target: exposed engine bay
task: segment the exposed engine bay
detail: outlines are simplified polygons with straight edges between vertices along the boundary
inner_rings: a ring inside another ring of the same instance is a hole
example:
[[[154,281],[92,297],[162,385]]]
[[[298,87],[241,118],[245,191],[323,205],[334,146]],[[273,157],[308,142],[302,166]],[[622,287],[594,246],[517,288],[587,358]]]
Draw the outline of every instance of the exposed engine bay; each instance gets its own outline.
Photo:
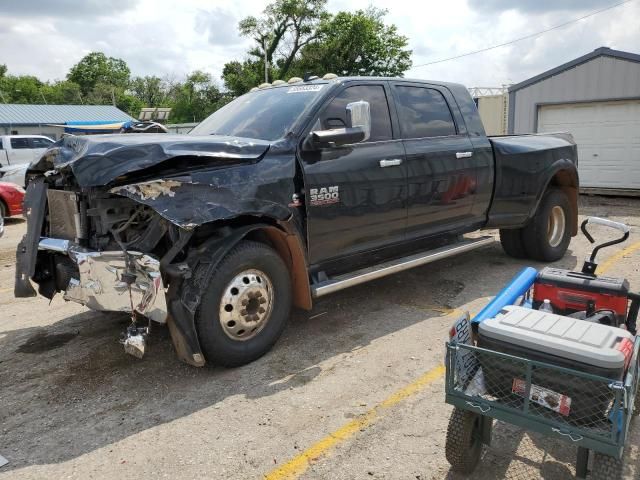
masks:
[[[54,174],[33,185],[34,200],[42,205],[46,193],[44,220],[37,248],[38,252],[32,279],[39,285],[39,293],[51,299],[57,292],[62,292],[65,300],[75,301],[95,310],[106,311],[124,311],[131,314],[132,324],[122,337],[126,352],[140,357],[144,354],[145,342],[150,326],[138,327],[138,315],[164,324],[167,318],[167,306],[159,259],[163,257],[178,238],[178,228],[147,206],[95,188],[86,191],[49,188],[57,182]],[[34,212],[31,207],[27,213],[29,221]]]
[[[182,135],[144,135],[66,136],[29,168],[25,205],[27,233],[17,248],[15,297],[30,297],[40,294],[50,299],[61,292],[64,299],[82,304],[94,310],[126,312],[131,315],[131,324],[122,337],[126,352],[142,357],[152,320],[167,324],[179,358],[197,367],[205,364],[195,325],[195,315],[213,269],[234,244],[255,230],[276,232],[282,248],[288,248],[285,237],[294,235],[291,229],[292,215],[287,205],[294,188],[288,176],[294,173],[293,164],[275,157],[264,162],[269,175],[256,176],[255,165],[270,148],[269,142],[253,141],[249,142],[223,136],[195,138]]]

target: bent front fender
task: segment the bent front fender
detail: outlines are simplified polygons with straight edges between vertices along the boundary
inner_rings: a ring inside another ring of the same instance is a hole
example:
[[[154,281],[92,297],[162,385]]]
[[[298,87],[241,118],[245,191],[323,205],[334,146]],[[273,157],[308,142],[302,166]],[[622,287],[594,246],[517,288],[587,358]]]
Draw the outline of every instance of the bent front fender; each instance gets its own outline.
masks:
[[[264,216],[280,220],[285,220],[292,214],[285,204],[258,198],[250,187],[244,188],[231,188],[200,183],[193,183],[190,178],[174,178],[170,179],[161,179],[131,184],[112,188],[109,192],[124,196],[152,208],[160,215],[181,228],[189,230],[201,225],[215,221],[231,219],[243,215]]]
[[[292,280],[294,303],[301,308],[311,309],[311,296],[306,267],[306,262],[299,239],[288,222],[281,222],[282,229],[266,224],[252,224],[234,230],[227,236],[207,242],[189,252],[186,262],[166,265],[163,270],[169,278],[169,291],[167,295],[167,302],[169,317],[167,322],[178,357],[187,363],[196,366],[204,366],[205,360],[199,342],[195,321],[195,314],[216,267],[229,251],[252,232],[263,231],[273,244],[289,268]]]

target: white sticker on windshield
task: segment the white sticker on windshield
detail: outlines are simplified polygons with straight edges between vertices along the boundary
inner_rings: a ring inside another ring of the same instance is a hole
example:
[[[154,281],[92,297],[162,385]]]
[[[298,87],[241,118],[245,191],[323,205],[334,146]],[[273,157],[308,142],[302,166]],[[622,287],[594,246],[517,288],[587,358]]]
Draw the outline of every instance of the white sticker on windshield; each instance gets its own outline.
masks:
[[[321,90],[324,85],[322,84],[318,84],[314,85],[307,85],[293,86],[288,89],[287,93],[295,93],[316,92],[320,90]]]

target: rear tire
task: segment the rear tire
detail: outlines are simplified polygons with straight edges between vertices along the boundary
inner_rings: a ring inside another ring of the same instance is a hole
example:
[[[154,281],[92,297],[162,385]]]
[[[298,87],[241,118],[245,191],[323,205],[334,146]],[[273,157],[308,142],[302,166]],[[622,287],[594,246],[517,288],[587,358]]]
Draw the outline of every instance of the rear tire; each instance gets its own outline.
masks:
[[[593,461],[593,467],[590,476],[590,480],[622,480],[623,461],[596,451]]]
[[[570,221],[572,214],[568,197],[562,190],[554,188],[547,191],[543,197],[533,218],[522,230],[522,238],[528,258],[544,262],[550,262],[558,260],[565,255],[571,239],[571,230]]]
[[[526,258],[527,255],[522,238],[522,229],[502,229],[499,231],[500,235],[500,241],[505,253],[511,257],[519,259]]]
[[[256,360],[270,350],[282,333],[290,314],[292,297],[289,271],[280,256],[270,246],[250,241],[243,241],[230,250],[213,271],[207,280],[207,286],[195,316],[197,330],[200,343],[206,359],[210,363],[228,367],[240,366]]]
[[[3,219],[8,217],[8,209],[4,202],[5,201],[0,200],[0,218],[4,218]]]
[[[479,462],[482,451],[482,447],[481,428],[482,420],[481,416],[470,411],[454,408],[451,414],[448,426],[445,448],[446,459],[450,463],[452,470],[459,473],[468,474],[472,473]]]

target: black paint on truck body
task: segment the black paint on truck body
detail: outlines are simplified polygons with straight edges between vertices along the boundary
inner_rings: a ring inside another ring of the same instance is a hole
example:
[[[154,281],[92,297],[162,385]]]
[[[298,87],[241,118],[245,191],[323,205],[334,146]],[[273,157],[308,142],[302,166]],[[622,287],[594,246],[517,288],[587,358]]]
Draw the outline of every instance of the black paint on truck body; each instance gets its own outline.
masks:
[[[351,77],[278,86],[246,94],[204,120],[190,135],[140,134],[67,137],[54,144],[28,171],[27,176],[38,181],[30,191],[39,192],[28,232],[17,253],[16,296],[34,295],[27,278],[40,283],[41,292],[55,294],[55,278],[51,278],[58,256],[37,250],[37,238],[48,235],[43,188],[75,191],[83,203],[81,223],[86,230],[77,240],[82,246],[95,249],[113,247],[108,228],[99,222],[110,219],[109,206],[120,212],[125,198],[136,211],[136,205],[161,217],[162,239],[132,240],[132,246],[152,245],[151,253],[161,258],[166,282],[184,282],[196,251],[223,252],[226,244],[270,227],[296,238],[301,250],[298,258],[292,250],[287,262],[305,270],[308,278],[295,277],[309,291],[309,283],[331,273],[371,265],[415,251],[419,247],[483,228],[518,228],[528,223],[549,184],[576,190],[572,200],[577,223],[577,151],[570,134],[487,137],[475,105],[466,88],[457,84],[416,80],[368,77]],[[371,136],[367,141],[350,145],[310,149],[307,140],[313,130],[344,127],[346,103],[361,100],[370,102],[372,123]],[[193,313],[199,298],[198,292],[180,293],[169,287],[173,312],[182,332],[190,356],[200,351],[193,339]]]

